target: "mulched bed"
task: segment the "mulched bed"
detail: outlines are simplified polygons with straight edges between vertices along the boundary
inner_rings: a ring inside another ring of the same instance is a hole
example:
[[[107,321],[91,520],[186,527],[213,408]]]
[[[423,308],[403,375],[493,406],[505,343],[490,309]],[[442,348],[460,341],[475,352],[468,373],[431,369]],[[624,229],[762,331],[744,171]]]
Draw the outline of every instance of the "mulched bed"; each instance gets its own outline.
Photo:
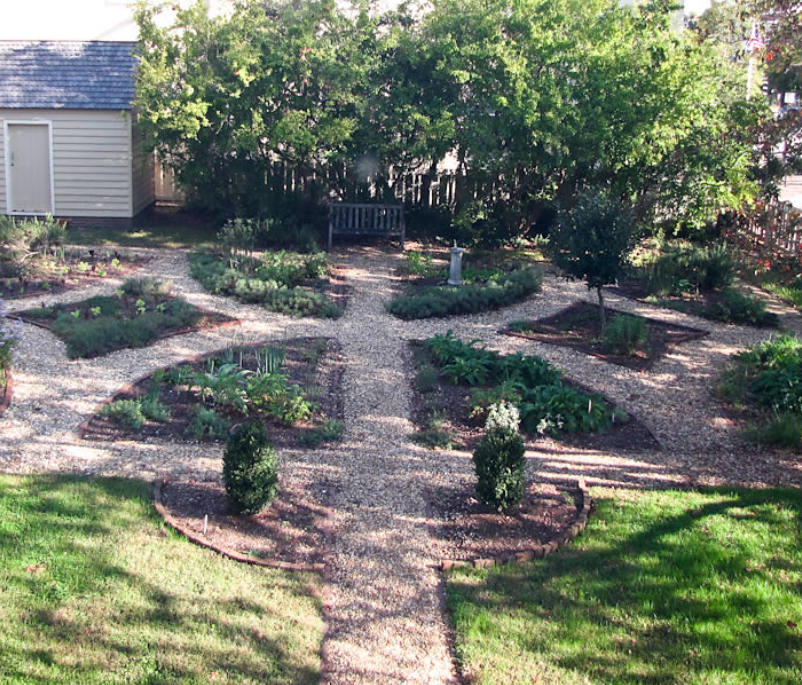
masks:
[[[505,327],[504,334],[564,347],[568,347],[622,366],[641,371],[649,370],[656,361],[678,344],[707,336],[708,332],[688,327],[647,318],[648,338],[644,347],[630,356],[612,353],[600,340],[599,308],[590,302],[579,301],[554,315],[534,321],[527,321],[527,331],[517,332]],[[623,313],[605,307],[608,323],[612,317]]]
[[[266,341],[243,347],[247,350],[268,347],[283,347],[286,351],[286,357],[282,370],[288,377],[290,382],[319,389],[318,396],[313,398],[319,407],[307,422],[290,427],[271,421],[265,421],[271,441],[276,448],[293,448],[304,447],[302,435],[329,419],[342,420],[344,415],[341,388],[344,365],[338,341],[332,339],[310,338],[298,338],[290,340]],[[200,404],[198,393],[164,383],[161,388],[160,402],[168,407],[171,417],[167,422],[160,423],[149,420],[138,429],[119,423],[96,412],[84,425],[81,435],[84,439],[104,441],[129,440],[145,441],[195,442],[185,434],[194,416],[193,408]],[[121,389],[106,402],[141,398],[147,395],[152,382],[151,374]],[[207,370],[206,360],[220,357],[224,351],[220,350],[175,364],[180,367],[187,363],[194,372]],[[249,418],[232,409],[218,408],[219,413],[230,419],[233,427]],[[314,367],[307,360],[317,344],[325,345]],[[255,370],[254,362],[246,354],[243,365],[246,369]]]
[[[148,345],[163,339],[193,332],[225,326],[239,325],[240,321],[235,318],[216,312],[199,308],[195,308],[199,318],[191,325],[167,328],[163,328],[156,337],[149,341]],[[90,320],[94,317],[84,301],[47,307],[42,305],[45,309],[52,309],[53,313],[45,317],[32,315],[28,309],[15,314],[24,322],[52,332],[54,324],[59,314],[80,311],[79,319]],[[120,320],[135,320],[138,314],[136,304],[139,296],[124,295],[119,301]],[[156,302],[162,304],[178,299],[172,296],[166,295],[148,301],[148,310],[152,311]],[[96,354],[82,355],[85,359],[104,355],[120,349],[127,349],[124,345]]]
[[[230,512],[223,484],[215,482],[183,481],[169,481],[161,489],[162,504],[178,527],[197,536],[203,536],[208,543],[227,552],[242,554],[257,561],[274,561],[306,565],[323,563],[325,542],[330,521],[329,510],[318,502],[328,502],[330,486],[326,481],[315,482],[305,487],[280,480],[280,492],[270,506],[258,515],[242,516]],[[208,516],[207,532],[203,535],[204,516]]]
[[[0,277],[0,297],[11,300],[31,298],[39,296],[57,294],[106,282],[111,278],[118,278],[126,276],[146,265],[152,258],[122,254],[117,251],[87,250],[80,252],[72,252],[68,255],[66,264],[59,264],[59,268],[66,266],[70,269],[66,274],[54,274],[46,270],[35,261],[31,264],[32,272],[27,277]],[[82,261],[88,266],[86,271],[79,270],[78,266]],[[111,265],[114,258],[120,262],[116,267]],[[105,276],[97,275],[104,270]]]
[[[435,390],[427,393],[420,393],[413,385],[412,420],[418,430],[425,430],[433,407],[446,416],[448,432],[454,437],[454,448],[473,451],[484,432],[484,421],[469,418],[471,393],[467,386],[453,385],[441,378]],[[628,414],[629,420],[625,423],[619,423],[603,433],[584,433],[564,434],[557,438],[528,434],[523,434],[528,449],[549,449],[555,445],[593,451],[660,451],[660,444],[648,429],[634,415]],[[599,392],[566,377],[565,383],[583,392]],[[420,350],[422,355],[429,354],[428,349],[421,343],[413,341],[410,345]],[[408,371],[411,379],[415,377],[415,368]],[[605,399],[608,405],[615,407],[614,403]]]
[[[582,494],[576,485],[565,487],[550,483],[530,484],[521,504],[503,513],[476,500],[472,485],[439,488],[428,490],[429,521],[428,525],[431,535],[437,542],[441,558],[464,560],[479,558],[503,557],[555,539],[576,521]]]

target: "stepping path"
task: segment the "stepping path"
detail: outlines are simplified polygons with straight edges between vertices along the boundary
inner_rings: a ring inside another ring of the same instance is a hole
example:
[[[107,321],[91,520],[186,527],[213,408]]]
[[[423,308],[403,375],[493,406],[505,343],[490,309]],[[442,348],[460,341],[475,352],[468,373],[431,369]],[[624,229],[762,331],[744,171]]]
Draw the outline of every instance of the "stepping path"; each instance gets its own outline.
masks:
[[[219,478],[222,447],[190,444],[99,443],[77,440],[76,429],[97,404],[126,383],[165,365],[235,343],[316,335],[339,339],[346,365],[344,380],[345,433],[340,444],[317,450],[288,450],[283,455],[283,477],[302,484],[321,479],[331,485],[329,494],[334,520],[325,605],[329,627],[324,648],[324,683],[446,683],[456,681],[441,600],[441,577],[434,569],[439,549],[427,530],[427,497],[438,489],[472,482],[472,464],[468,454],[454,451],[432,452],[411,443],[408,341],[452,330],[462,339],[476,339],[498,351],[540,354],[639,417],[662,443],[663,451],[610,453],[565,448],[558,443],[540,442],[528,452],[527,477],[565,482],[582,475],[591,483],[630,487],[648,487],[705,483],[800,484],[802,475],[798,461],[754,449],[741,440],[710,393],[712,384],[730,354],[769,336],[771,332],[719,324],[610,295],[609,306],[710,331],[709,337],[684,344],[656,363],[648,375],[613,365],[574,350],[498,335],[498,329],[511,320],[547,317],[579,299],[593,299],[584,286],[547,276],[542,294],[503,310],[458,318],[403,322],[388,315],[383,307],[399,284],[393,273],[402,260],[398,253],[363,247],[334,254],[353,289],[345,316],[338,320],[293,319],[206,293],[190,276],[184,252],[137,250],[153,257],[141,275],[170,275],[178,292],[194,304],[242,319],[241,327],[200,332],[160,341],[149,348],[122,351],[93,360],[67,360],[63,344],[45,330],[26,325],[14,365],[15,397],[11,408],[0,420],[0,471],[30,472],[51,471],[155,477]],[[9,304],[15,311],[43,302],[68,302],[115,289],[116,281],[93,288]]]

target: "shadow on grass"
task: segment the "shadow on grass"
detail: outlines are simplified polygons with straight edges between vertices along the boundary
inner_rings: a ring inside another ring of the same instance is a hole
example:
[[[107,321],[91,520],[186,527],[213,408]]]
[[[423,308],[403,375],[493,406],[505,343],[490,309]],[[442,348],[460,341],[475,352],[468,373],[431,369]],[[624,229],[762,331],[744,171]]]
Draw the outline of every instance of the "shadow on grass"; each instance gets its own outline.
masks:
[[[449,602],[458,632],[458,649],[468,669],[503,644],[516,644],[526,656],[566,678],[588,676],[600,683],[768,682],[789,685],[800,682],[802,663],[800,630],[796,626],[802,611],[799,581],[802,575],[799,529],[802,494],[788,490],[717,490],[694,493],[643,493],[623,506],[612,500],[601,501],[586,534],[574,546],[533,565],[453,575],[449,583]],[[684,509],[682,496],[694,504]]]
[[[303,578],[238,566],[205,550],[195,548],[161,526],[151,507],[148,485],[134,480],[45,477],[14,480],[0,476],[0,591],[0,616],[6,626],[0,639],[0,679],[4,683],[104,682],[149,683],[265,682],[278,683],[316,683],[319,677],[315,650],[319,648],[320,628],[315,628],[317,612]],[[302,633],[296,644],[294,630]],[[130,546],[121,552],[118,545]]]

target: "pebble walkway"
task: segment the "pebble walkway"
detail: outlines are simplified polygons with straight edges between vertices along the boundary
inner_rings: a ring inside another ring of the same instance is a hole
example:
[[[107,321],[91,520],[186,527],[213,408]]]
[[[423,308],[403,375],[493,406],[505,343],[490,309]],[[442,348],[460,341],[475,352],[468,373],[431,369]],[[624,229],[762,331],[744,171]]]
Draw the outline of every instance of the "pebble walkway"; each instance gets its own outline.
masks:
[[[100,443],[77,440],[77,428],[97,404],[127,382],[185,358],[236,343],[313,336],[337,337],[346,363],[344,381],[345,433],[342,441],[329,449],[286,451],[282,460],[285,476],[295,482],[326,481],[334,517],[325,605],[328,628],[324,649],[323,681],[328,684],[363,683],[455,683],[455,674],[442,605],[441,579],[434,567],[438,555],[427,530],[427,491],[471,479],[471,460],[464,452],[430,452],[411,443],[408,342],[452,329],[462,339],[477,339],[498,351],[539,354],[566,370],[567,374],[600,391],[641,419],[662,444],[662,451],[610,454],[546,444],[528,452],[528,477],[561,481],[584,475],[590,484],[636,487],[714,483],[801,484],[802,471],[796,460],[756,450],[744,444],[711,394],[711,386],[730,354],[769,335],[767,331],[718,324],[610,295],[610,306],[707,330],[710,336],[680,346],[643,374],[567,349],[499,335],[497,330],[509,320],[547,316],[590,294],[582,285],[547,276],[542,294],[501,311],[453,319],[402,322],[386,314],[384,305],[398,285],[394,272],[401,255],[373,248],[357,248],[335,255],[352,289],[345,316],[336,321],[288,318],[204,292],[190,276],[185,252],[138,250],[153,257],[142,275],[170,275],[177,292],[196,305],[241,318],[242,326],[172,337],[145,349],[122,351],[93,360],[68,360],[62,343],[45,330],[26,325],[14,365],[15,392],[12,406],[0,420],[0,470],[10,472],[66,472],[155,478],[163,476],[219,479],[221,447],[188,444]],[[68,302],[115,290],[117,281],[93,288],[8,304],[17,311],[42,302]],[[786,314],[793,329],[799,324],[797,315]]]

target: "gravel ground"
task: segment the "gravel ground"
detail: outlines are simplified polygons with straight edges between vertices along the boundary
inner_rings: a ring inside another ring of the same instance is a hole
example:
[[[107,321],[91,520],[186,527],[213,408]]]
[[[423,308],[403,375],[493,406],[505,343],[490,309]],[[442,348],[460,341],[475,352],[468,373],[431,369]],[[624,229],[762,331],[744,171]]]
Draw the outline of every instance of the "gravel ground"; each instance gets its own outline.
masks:
[[[15,395],[11,408],[0,420],[0,470],[25,473],[41,471],[205,479],[219,479],[221,447],[198,444],[93,443],[76,439],[77,428],[99,403],[126,382],[187,357],[240,342],[326,335],[339,339],[347,365],[344,379],[346,426],[344,441],[328,449],[283,452],[283,472],[296,483],[330,482],[327,505],[335,509],[334,533],[328,553],[329,579],[325,605],[329,627],[325,646],[324,683],[447,683],[456,680],[441,603],[441,578],[434,568],[434,547],[426,529],[427,510],[423,489],[471,479],[472,465],[468,453],[428,451],[409,442],[410,390],[404,371],[408,341],[451,330],[464,339],[477,339],[498,351],[539,354],[565,369],[568,375],[602,392],[646,423],[664,448],[660,452],[616,454],[571,450],[549,442],[528,453],[528,476],[543,480],[564,481],[582,475],[592,484],[631,487],[725,483],[798,485],[802,479],[799,460],[746,445],[711,392],[711,385],[731,353],[769,336],[771,332],[719,324],[609,295],[609,306],[710,331],[709,337],[681,345],[643,374],[575,351],[497,334],[506,321],[547,317],[581,298],[594,299],[582,285],[547,276],[542,294],[501,311],[460,318],[402,322],[387,315],[382,306],[399,284],[392,271],[401,261],[399,254],[374,248],[352,248],[334,255],[353,289],[345,316],[336,321],[294,319],[205,293],[190,276],[185,252],[136,249],[154,257],[142,275],[169,274],[177,292],[194,304],[242,319],[242,326],[170,338],[145,349],[122,351],[93,360],[67,360],[63,345],[47,331],[26,325],[14,363]],[[118,283],[110,281],[95,288],[9,304],[13,311],[52,301],[69,302],[112,291]],[[784,321],[796,328],[800,317],[788,314]]]

